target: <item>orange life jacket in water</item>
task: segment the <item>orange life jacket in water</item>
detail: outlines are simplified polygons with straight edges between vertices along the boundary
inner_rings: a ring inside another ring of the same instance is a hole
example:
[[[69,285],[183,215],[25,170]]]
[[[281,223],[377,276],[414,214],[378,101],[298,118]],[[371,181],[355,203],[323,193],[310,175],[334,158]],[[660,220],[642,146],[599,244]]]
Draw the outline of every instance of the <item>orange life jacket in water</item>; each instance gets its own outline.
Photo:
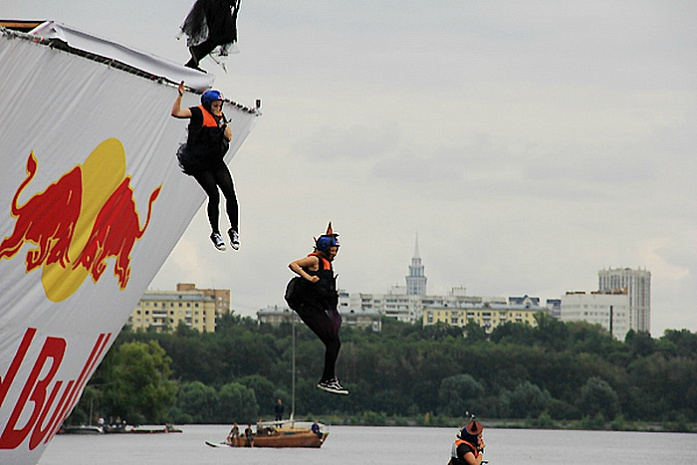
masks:
[[[473,454],[475,458],[479,456],[480,452],[476,446],[467,441],[458,438],[454,443],[451,452],[451,459],[449,463],[451,464],[464,463],[464,457],[462,458],[458,457],[457,450],[459,446],[464,444],[470,447]]]

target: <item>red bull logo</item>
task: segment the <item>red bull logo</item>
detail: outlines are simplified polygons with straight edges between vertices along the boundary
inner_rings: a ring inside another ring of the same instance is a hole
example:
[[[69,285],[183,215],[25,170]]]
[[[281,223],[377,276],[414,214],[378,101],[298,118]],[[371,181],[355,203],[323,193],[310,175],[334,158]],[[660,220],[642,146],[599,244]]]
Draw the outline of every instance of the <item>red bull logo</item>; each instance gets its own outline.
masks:
[[[150,195],[146,220],[141,229],[130,176],[125,176],[125,153],[121,142],[111,137],[98,145],[83,164],[75,167],[20,206],[20,196],[36,175],[39,166],[33,152],[29,155],[26,166],[27,176],[19,186],[12,200],[10,213],[16,220],[13,232],[0,243],[0,259],[10,259],[18,254],[26,243],[36,246],[27,251],[25,261],[27,274],[41,266],[43,287],[48,298],[56,302],[64,300],[75,292],[89,275],[96,284],[108,267],[106,260],[114,257],[114,274],[121,289],[125,289],[129,280],[131,268],[131,253],[136,241],[143,237],[150,221],[153,204],[159,195],[162,186],[157,187]]]

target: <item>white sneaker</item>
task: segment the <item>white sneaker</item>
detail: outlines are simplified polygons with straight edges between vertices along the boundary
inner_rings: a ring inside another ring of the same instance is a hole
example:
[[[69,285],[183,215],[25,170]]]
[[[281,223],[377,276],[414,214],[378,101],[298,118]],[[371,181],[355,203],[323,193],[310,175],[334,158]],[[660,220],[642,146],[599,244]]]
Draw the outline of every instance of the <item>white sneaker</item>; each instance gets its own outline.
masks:
[[[231,228],[227,231],[231,241],[231,245],[234,250],[239,250],[240,243],[239,242],[239,236],[237,231]]]
[[[348,395],[349,391],[345,388],[341,386],[337,378],[333,378],[330,380],[323,380],[318,383],[317,387],[328,392],[338,394]]]
[[[217,249],[221,251],[225,251],[226,247],[224,242],[220,234],[221,233],[213,232],[210,237],[213,243],[216,248]]]

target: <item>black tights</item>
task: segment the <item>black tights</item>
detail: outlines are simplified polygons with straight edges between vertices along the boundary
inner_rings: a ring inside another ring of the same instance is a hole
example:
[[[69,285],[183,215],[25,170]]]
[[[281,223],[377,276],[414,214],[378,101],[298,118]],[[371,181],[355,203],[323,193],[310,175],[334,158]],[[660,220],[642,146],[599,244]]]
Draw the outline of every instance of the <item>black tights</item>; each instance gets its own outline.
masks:
[[[341,345],[338,335],[334,335],[333,337],[325,338],[320,338],[325,346],[325,358],[322,379],[325,380],[330,380],[336,377],[335,372],[335,367]]]
[[[208,217],[212,231],[219,233],[219,212],[220,196],[218,188],[221,190],[226,200],[226,208],[232,229],[239,232],[239,224],[238,203],[235,191],[233,179],[227,166],[221,161],[215,168],[196,173],[193,176],[205,191],[209,198],[207,209]]]
[[[324,366],[322,380],[326,381],[336,377],[335,371],[335,367],[341,345],[339,334],[339,330],[341,323],[341,318],[337,310],[333,309],[329,310],[309,305],[302,305],[298,311],[298,314],[306,325],[315,333],[325,346],[325,353]]]
[[[212,51],[214,50],[217,45],[213,40],[209,39],[204,42],[190,48],[191,59],[184,65],[187,67],[194,68],[198,68],[199,62]]]

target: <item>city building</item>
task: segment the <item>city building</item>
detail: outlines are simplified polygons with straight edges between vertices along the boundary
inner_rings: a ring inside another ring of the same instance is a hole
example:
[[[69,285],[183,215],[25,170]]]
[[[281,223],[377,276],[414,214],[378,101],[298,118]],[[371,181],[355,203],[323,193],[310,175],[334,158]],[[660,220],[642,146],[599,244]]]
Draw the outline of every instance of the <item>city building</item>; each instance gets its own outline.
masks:
[[[128,323],[132,329],[143,329],[163,332],[174,331],[182,321],[186,326],[201,332],[214,332],[216,320],[216,301],[214,296],[204,294],[197,290],[188,290],[186,291],[146,291],[128,319]]]
[[[381,332],[381,316],[378,312],[366,310],[357,310],[339,307],[339,309],[342,319],[342,327],[356,328],[361,329],[369,328],[376,332]],[[257,313],[257,318],[259,322],[277,326],[284,322],[289,323],[294,320],[297,324],[302,324],[298,314],[287,307],[270,306],[264,309],[260,309]]]
[[[418,237],[417,235],[415,242],[414,256],[412,257],[411,264],[409,267],[409,274],[406,278],[407,291],[406,292],[407,295],[426,295],[426,289],[427,279],[424,273],[424,266],[420,257],[418,245]]]
[[[422,321],[424,309],[428,307],[443,307],[460,308],[469,304],[480,304],[485,303],[506,305],[508,301],[503,297],[492,297],[470,296],[466,294],[465,288],[461,287],[452,288],[447,295],[408,295],[404,286],[393,286],[387,294],[345,293],[340,293],[339,301],[342,308],[347,308],[376,311],[385,316],[403,322],[414,323]]]
[[[503,297],[490,297],[468,296],[464,287],[458,287],[452,288],[447,295],[427,295],[427,279],[424,272],[424,266],[420,257],[417,237],[415,243],[414,255],[409,266],[409,275],[405,277],[406,286],[395,285],[391,287],[388,292],[384,294],[339,292],[339,308],[376,312],[386,317],[395,319],[402,322],[415,323],[423,321],[425,308],[464,308],[469,305],[483,304],[498,305],[508,305],[508,300]]]
[[[229,289],[197,289],[195,283],[178,283],[176,288],[178,292],[198,291],[204,295],[204,296],[213,297],[215,301],[216,311],[216,315],[219,316],[229,314],[231,310],[230,304],[231,298],[231,294]]]
[[[606,270],[605,269],[598,271],[599,283],[599,291],[611,291],[617,289],[626,288],[629,300],[629,328],[637,331],[641,331],[650,332],[650,301],[651,273],[644,269],[639,269],[635,270],[628,268],[611,268]]]
[[[600,325],[616,339],[623,341],[630,328],[629,309],[629,297],[626,288],[601,291],[588,293],[584,292],[568,292],[562,297],[560,319],[565,322],[582,321]]]
[[[561,299],[546,299],[546,307],[550,315],[557,319],[561,319]]]
[[[547,308],[539,306],[539,298],[526,297],[511,297],[508,302],[494,302],[464,303],[458,306],[436,305],[431,305],[424,307],[422,325],[426,326],[440,323],[444,323],[452,326],[463,327],[469,323],[473,322],[484,328],[487,333],[491,333],[494,328],[507,322],[528,324],[536,327],[535,315],[539,313],[547,313]]]

